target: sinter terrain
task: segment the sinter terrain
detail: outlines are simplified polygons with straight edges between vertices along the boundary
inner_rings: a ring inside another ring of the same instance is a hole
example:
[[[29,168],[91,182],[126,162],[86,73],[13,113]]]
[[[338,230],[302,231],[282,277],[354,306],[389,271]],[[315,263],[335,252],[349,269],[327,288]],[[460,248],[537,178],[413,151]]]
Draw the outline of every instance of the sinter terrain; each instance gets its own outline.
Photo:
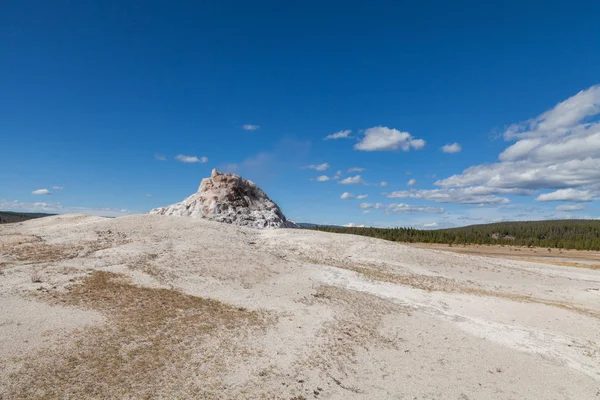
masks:
[[[112,219],[79,215],[60,215],[0,226],[0,399],[121,399],[154,398],[274,399],[597,399],[600,388],[600,271],[428,250],[372,238],[299,229],[258,230],[206,220],[158,215],[137,215]]]

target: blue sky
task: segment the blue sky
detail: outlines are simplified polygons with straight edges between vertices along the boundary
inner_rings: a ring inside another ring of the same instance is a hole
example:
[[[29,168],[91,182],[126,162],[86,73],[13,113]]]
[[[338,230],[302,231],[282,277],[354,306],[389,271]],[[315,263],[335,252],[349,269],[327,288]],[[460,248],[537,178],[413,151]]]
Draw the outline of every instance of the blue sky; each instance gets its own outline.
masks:
[[[503,220],[600,217],[600,124],[600,69],[600,3],[539,1],[385,2],[219,2],[190,4],[143,1],[4,2],[0,16],[0,144],[0,210],[79,212],[115,216],[141,212],[179,201],[193,193],[212,168],[235,172],[256,182],[278,203],[289,219],[319,223],[389,226],[444,227]]]

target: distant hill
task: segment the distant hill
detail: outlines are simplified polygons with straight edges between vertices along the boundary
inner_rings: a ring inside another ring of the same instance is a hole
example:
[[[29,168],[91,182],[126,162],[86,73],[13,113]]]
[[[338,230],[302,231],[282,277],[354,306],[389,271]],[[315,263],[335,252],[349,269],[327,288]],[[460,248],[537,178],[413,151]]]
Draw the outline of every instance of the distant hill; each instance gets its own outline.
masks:
[[[25,221],[31,219],[43,217],[48,216],[54,215],[56,214],[36,213],[14,212],[4,211],[0,211],[0,224],[19,222]]]
[[[432,230],[422,230],[411,228],[362,228],[317,226],[310,228],[325,231],[360,235],[401,242],[413,242],[451,244],[504,244],[586,250],[600,250],[600,220],[547,220],[541,221],[507,222],[477,225],[456,228]]]

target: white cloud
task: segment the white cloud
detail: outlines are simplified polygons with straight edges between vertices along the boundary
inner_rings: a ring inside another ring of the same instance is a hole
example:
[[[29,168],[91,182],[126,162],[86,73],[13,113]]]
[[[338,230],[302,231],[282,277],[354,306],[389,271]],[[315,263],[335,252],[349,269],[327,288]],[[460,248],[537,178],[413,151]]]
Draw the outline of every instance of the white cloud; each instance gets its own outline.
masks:
[[[350,138],[350,133],[353,131],[349,130],[343,130],[329,135],[324,138],[324,140],[339,139],[346,138]]]
[[[347,227],[365,227],[365,226],[364,224],[358,225],[357,225],[353,223],[349,223],[342,226]]]
[[[424,222],[423,227],[428,228],[436,227],[439,225],[435,222],[431,223],[425,223]]]
[[[421,139],[414,139],[410,141],[410,146],[415,149],[418,150],[423,149],[426,143],[425,140]]]
[[[333,175],[332,179],[336,180],[340,178],[341,178],[342,174],[343,174],[341,170],[338,170],[334,176]]]
[[[316,178],[316,180],[320,182],[322,182],[329,181],[330,179],[329,177],[325,175],[322,175]]]
[[[195,156],[191,156],[181,155],[181,154],[174,157],[179,161],[185,163],[204,163],[208,162],[208,158],[203,156],[199,158]]]
[[[0,199],[0,209],[8,211],[14,211],[37,212],[45,212],[52,213],[62,209],[61,203],[32,202],[32,203],[23,202],[15,200],[11,201]]]
[[[360,208],[365,209],[372,208],[377,209],[381,209],[385,207],[385,205],[381,203],[370,203],[364,202],[359,205]]]
[[[542,189],[554,190],[557,192],[539,195],[537,201],[552,201],[561,199],[565,192],[559,191],[569,189],[576,190],[575,201],[589,201],[600,193],[600,121],[589,118],[600,114],[600,86],[594,86],[586,90],[580,92],[538,116],[522,123],[510,125],[504,134],[505,139],[517,141],[499,154],[499,162],[472,166],[466,169],[462,173],[439,180],[434,184],[443,188],[458,188],[485,187],[493,194],[498,194],[507,189],[532,191],[531,195]]]
[[[363,214],[369,214],[373,211],[367,209],[365,210],[363,210]]]
[[[357,167],[351,167],[353,168],[349,168],[348,171],[349,173],[354,172],[361,172],[365,170],[365,168]]]
[[[161,161],[166,161],[166,157],[163,155],[158,155],[158,154],[154,156],[155,159]]]
[[[55,190],[62,190],[65,188],[61,186],[53,186],[52,189]]]
[[[37,195],[51,195],[52,193],[52,192],[45,188],[41,189],[39,189],[32,191],[32,194]]]
[[[536,201],[540,202],[561,201],[565,201],[586,202],[594,200],[593,195],[587,190],[578,190],[570,188],[571,189],[562,189],[549,193],[542,194],[537,197]]]
[[[255,131],[260,129],[260,126],[251,124],[246,124],[242,126],[242,129],[249,131]]]
[[[362,195],[358,195],[356,198],[360,200],[363,199],[367,198],[368,196],[368,194],[364,194]]]
[[[410,198],[428,200],[440,203],[480,204],[507,204],[511,201],[505,197],[500,197],[495,195],[495,191],[485,187],[477,186],[478,187],[423,190],[396,191],[385,195],[389,198]],[[512,190],[508,189],[504,191],[508,194],[525,194],[519,190]]]
[[[358,206],[362,209],[382,209],[386,211],[386,213],[423,213],[440,214],[445,212],[444,208],[435,207],[419,206],[411,205],[404,203],[393,203],[389,204],[377,203],[368,203],[364,202]]]
[[[153,195],[148,193],[143,196],[147,197],[152,197]]]
[[[64,206],[60,203],[34,202],[31,203],[23,202],[17,200],[11,201],[0,199],[0,209],[8,211],[25,212],[41,212],[55,214],[75,213],[102,216],[115,217],[135,213],[135,212],[122,208],[121,209],[104,207],[76,207]]]
[[[443,145],[442,148],[441,148],[443,152],[448,153],[456,153],[461,151],[461,149],[462,149],[460,144],[455,142],[455,143]]]
[[[594,116],[600,113],[600,85],[596,85],[580,92],[566,100],[557,104],[556,106],[537,117],[521,123],[511,125],[504,134],[505,139],[509,140],[545,136],[563,136],[569,133],[575,127],[579,127],[581,122],[588,117]]]
[[[576,205],[560,205],[556,207],[556,211],[579,211],[584,209],[585,208],[584,205],[580,204]]]
[[[311,169],[319,171],[324,171],[331,167],[330,166],[327,162],[324,163],[315,165],[315,164],[308,165],[303,168],[310,169]]]
[[[388,186],[388,182],[384,181],[383,180],[380,184],[381,187],[385,187]]]
[[[414,186],[417,182],[417,180],[413,178],[414,179],[410,179],[407,183],[408,186]]]
[[[368,151],[388,151],[400,149],[404,151],[408,151],[412,148],[417,150],[423,148],[425,144],[425,141],[421,139],[414,139],[410,133],[406,132],[402,132],[398,130],[381,126],[376,126],[368,129],[364,131],[364,136],[361,141],[354,146],[355,150]]]
[[[403,203],[394,203],[387,205],[387,210],[397,213],[421,213],[440,214],[446,211],[442,208],[437,207],[419,206],[411,205]]]
[[[344,192],[340,197],[341,199],[346,200],[353,199],[354,197],[351,193],[347,192]]]
[[[353,177],[349,177],[339,181],[338,183],[341,184],[366,184],[366,182],[362,179],[360,175],[357,175]]]

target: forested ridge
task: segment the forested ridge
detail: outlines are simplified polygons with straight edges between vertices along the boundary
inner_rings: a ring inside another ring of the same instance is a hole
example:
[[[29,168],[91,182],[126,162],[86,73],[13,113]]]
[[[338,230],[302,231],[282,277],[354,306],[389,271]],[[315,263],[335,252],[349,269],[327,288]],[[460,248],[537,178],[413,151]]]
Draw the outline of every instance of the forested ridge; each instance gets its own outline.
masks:
[[[16,212],[0,211],[0,224],[9,223],[20,222],[35,218],[37,218],[51,215],[53,214],[37,213],[22,213]]]
[[[498,244],[560,248],[584,250],[600,250],[600,220],[551,220],[545,221],[505,222],[469,226],[457,228],[430,230],[422,230],[411,228],[373,228],[316,226],[310,229],[331,232],[361,235],[399,242],[411,242],[450,244]]]

